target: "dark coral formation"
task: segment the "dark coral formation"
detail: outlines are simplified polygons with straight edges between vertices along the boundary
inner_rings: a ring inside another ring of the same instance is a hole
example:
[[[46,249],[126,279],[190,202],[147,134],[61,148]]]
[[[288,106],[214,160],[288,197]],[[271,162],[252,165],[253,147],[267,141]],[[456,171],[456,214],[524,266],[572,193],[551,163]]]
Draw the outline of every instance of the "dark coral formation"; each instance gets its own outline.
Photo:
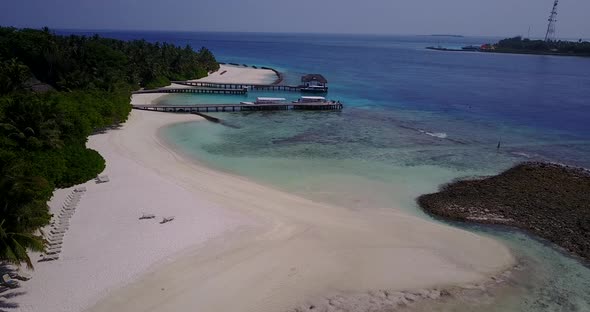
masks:
[[[417,203],[430,214],[453,220],[460,221],[514,226],[537,235],[554,243],[590,262],[590,172],[583,169],[554,164],[530,162],[518,165],[496,176],[473,180],[463,180],[446,185],[437,193],[420,196]]]

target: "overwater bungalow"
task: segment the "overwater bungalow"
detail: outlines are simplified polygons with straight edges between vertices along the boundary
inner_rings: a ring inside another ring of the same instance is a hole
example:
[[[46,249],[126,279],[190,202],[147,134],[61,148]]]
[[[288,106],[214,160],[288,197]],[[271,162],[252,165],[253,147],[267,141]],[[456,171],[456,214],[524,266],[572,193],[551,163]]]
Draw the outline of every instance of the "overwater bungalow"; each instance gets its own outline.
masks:
[[[328,91],[327,83],[328,83],[326,78],[320,74],[310,74],[302,76],[301,81],[302,85],[300,90],[301,92],[324,93]]]
[[[250,105],[261,104],[284,104],[286,100],[285,98],[271,97],[257,97],[256,101],[252,102],[247,101],[245,102],[240,102],[240,104],[246,104]]]

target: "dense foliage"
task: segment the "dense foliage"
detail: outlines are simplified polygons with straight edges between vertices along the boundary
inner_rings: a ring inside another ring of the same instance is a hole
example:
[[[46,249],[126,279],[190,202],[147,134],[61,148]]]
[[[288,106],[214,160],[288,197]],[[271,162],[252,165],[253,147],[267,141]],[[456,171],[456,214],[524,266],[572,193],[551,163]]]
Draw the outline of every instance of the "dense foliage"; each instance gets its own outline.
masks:
[[[536,53],[580,55],[590,56],[590,42],[584,41],[572,42],[574,41],[549,41],[524,39],[520,36],[501,40],[495,45],[496,50],[500,51],[515,52],[523,52]]]
[[[131,108],[129,102],[132,90],[142,87],[157,87],[169,84],[170,80],[192,79],[202,77],[219,66],[211,52],[204,48],[195,53],[189,46],[182,48],[173,45],[135,41],[128,42],[94,36],[58,36],[45,29],[41,30],[6,28],[0,26],[0,259],[15,263],[25,262],[32,265],[24,249],[38,250],[42,238],[32,235],[41,227],[47,225],[50,219],[47,203],[56,187],[67,187],[84,182],[94,177],[104,169],[105,161],[97,152],[86,148],[85,144],[89,135],[99,130],[114,126],[126,120]]]

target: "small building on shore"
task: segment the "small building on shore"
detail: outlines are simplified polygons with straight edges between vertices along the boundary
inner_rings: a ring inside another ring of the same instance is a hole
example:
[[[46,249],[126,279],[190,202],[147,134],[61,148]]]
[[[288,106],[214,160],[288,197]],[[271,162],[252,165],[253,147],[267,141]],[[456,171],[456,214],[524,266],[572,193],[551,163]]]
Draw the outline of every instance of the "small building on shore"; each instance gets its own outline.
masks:
[[[302,92],[327,92],[328,88],[327,84],[328,82],[324,76],[320,74],[309,74],[302,76],[301,81],[302,84],[301,89]]]

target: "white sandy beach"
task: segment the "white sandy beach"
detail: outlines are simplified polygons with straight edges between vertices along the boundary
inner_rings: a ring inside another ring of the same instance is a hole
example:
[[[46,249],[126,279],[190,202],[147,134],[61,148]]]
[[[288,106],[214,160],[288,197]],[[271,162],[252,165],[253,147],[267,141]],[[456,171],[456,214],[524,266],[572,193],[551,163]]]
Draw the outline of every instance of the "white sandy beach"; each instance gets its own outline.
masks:
[[[508,267],[515,261],[507,248],[491,239],[410,216],[394,208],[357,211],[313,202],[233,175],[213,170],[184,158],[168,147],[158,135],[158,130],[173,123],[202,120],[197,116],[143,111],[133,111],[122,128],[91,137],[88,145],[101,153],[106,160],[110,182],[102,184],[86,183],[87,191],[80,202],[65,238],[62,256],[58,261],[37,263],[32,280],[23,283],[22,294],[11,299],[20,305],[15,311],[244,311],[284,311],[304,303],[334,295],[381,289],[396,290],[418,289],[478,282]],[[137,220],[143,212],[176,217],[173,222],[162,225],[155,220]],[[59,207],[70,190],[58,190],[50,203],[53,210]]]
[[[249,67],[221,64],[219,70],[203,78],[195,80],[199,81],[221,83],[233,83],[256,84],[270,84],[277,80],[277,75],[271,70],[258,68],[256,69]]]

